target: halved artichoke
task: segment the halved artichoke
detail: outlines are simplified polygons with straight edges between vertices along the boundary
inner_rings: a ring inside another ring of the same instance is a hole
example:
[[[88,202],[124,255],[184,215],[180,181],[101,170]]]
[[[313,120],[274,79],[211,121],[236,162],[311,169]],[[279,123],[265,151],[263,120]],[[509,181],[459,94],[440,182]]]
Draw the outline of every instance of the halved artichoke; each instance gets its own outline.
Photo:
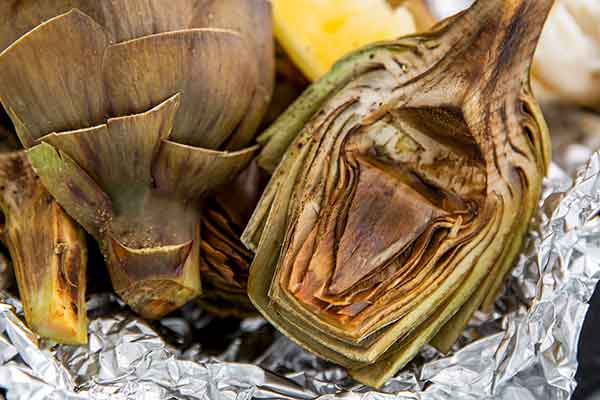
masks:
[[[260,311],[293,340],[324,358],[348,367],[357,380],[377,387],[407,363],[429,341],[446,351],[478,307],[492,305],[517,253],[540,194],[541,184],[550,158],[547,128],[529,87],[529,70],[534,49],[552,0],[480,0],[469,10],[439,24],[432,31],[366,47],[338,62],[329,74],[311,87],[260,139],[268,143],[258,158],[261,167],[275,172],[242,238],[257,253],[249,275],[249,296]]]
[[[18,31],[25,34],[0,54],[0,98],[14,123],[31,162],[45,186],[70,215],[98,240],[107,261],[115,290],[136,311],[147,318],[158,318],[200,294],[200,255],[202,200],[213,190],[230,181],[246,167],[256,152],[257,147],[244,148],[252,139],[266,109],[272,92],[274,69],[270,6],[266,0],[120,0],[104,1],[90,0],[22,1],[4,1],[0,6],[1,38]],[[37,21],[52,17],[38,26]]]

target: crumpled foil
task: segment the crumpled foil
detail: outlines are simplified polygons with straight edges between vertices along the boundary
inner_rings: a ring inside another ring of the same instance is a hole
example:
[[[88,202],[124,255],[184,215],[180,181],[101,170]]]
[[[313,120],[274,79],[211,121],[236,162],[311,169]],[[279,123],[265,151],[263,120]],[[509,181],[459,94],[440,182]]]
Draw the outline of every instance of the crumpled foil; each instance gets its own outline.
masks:
[[[452,399],[568,399],[576,386],[577,346],[589,299],[600,276],[600,157],[596,152],[574,182],[554,164],[546,181],[540,209],[516,266],[494,311],[490,315],[477,314],[452,353],[446,357],[427,346],[407,368],[378,391],[352,381],[343,369],[320,360],[296,346],[259,318],[247,319],[240,322],[214,319],[190,304],[178,314],[153,324],[137,319],[114,295],[93,295],[90,301],[89,345],[83,347],[59,345],[39,340],[22,322],[20,302],[6,291],[0,292],[0,388],[5,390],[6,399],[218,399],[338,399],[357,400]]]

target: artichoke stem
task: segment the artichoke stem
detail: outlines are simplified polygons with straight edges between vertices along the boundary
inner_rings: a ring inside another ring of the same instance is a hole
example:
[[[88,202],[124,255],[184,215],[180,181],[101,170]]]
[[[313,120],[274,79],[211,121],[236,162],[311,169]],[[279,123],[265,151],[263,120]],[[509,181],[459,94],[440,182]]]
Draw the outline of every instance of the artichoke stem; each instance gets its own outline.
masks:
[[[1,238],[8,248],[11,256],[27,322],[33,330],[41,336],[61,343],[82,344],[87,342],[87,321],[85,300],[87,251],[83,230],[68,216],[45,189],[34,173],[23,152],[13,152],[0,155],[0,205],[5,217]]]

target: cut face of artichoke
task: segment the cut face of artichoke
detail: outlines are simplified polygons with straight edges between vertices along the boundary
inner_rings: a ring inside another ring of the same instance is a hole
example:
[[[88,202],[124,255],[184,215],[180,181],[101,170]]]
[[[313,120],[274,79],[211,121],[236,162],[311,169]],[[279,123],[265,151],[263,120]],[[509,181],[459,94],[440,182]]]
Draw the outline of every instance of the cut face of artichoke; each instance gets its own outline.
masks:
[[[270,6],[265,0],[202,1],[198,0],[123,0],[106,2],[93,0],[35,1],[3,2],[0,8],[3,23],[0,38],[7,48],[0,54],[0,99],[11,117],[30,160],[45,186],[68,213],[99,241],[107,260],[114,288],[131,307],[145,317],[158,318],[200,294],[200,255],[202,202],[209,193],[229,182],[248,165],[258,148],[247,147],[267,108],[273,87],[274,69]]]
[[[547,129],[529,86],[529,70],[536,43],[552,0],[479,0],[469,11],[438,24],[433,31],[367,47],[339,61],[329,74],[310,88],[262,137],[267,143],[258,160],[264,169],[272,169],[275,160],[282,158],[242,238],[257,253],[249,277],[249,295],[259,310],[293,340],[322,357],[348,367],[357,380],[377,387],[414,357],[422,346],[431,341],[443,350],[455,339],[475,310],[492,304],[519,248],[540,193],[541,183],[550,158]]]

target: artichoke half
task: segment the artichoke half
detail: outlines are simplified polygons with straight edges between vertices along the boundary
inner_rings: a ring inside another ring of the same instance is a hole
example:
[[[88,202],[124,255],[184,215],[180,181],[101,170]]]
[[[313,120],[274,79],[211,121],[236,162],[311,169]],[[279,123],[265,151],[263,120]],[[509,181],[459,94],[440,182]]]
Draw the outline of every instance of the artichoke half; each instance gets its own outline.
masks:
[[[248,147],[268,105],[273,85],[273,49],[269,3],[264,0],[175,0],[71,0],[41,1],[4,1],[0,7],[1,30],[24,33],[0,54],[0,99],[15,125],[20,140],[27,149],[27,155],[44,185],[70,215],[98,240],[106,259],[115,291],[136,311],[147,318],[158,318],[201,293],[200,266],[201,218],[204,198],[215,189],[230,181],[249,164],[257,150],[256,146]]]
[[[258,309],[287,336],[320,356],[349,368],[354,378],[377,387],[403,367],[428,341],[447,351],[476,309],[493,303],[517,253],[540,194],[542,180],[550,158],[547,128],[529,87],[529,70],[534,49],[552,0],[479,0],[467,11],[438,24],[432,31],[366,47],[340,60],[326,76],[308,89],[260,139],[267,144],[257,160],[262,167],[275,172],[241,240],[257,251],[249,275],[249,296]]]

